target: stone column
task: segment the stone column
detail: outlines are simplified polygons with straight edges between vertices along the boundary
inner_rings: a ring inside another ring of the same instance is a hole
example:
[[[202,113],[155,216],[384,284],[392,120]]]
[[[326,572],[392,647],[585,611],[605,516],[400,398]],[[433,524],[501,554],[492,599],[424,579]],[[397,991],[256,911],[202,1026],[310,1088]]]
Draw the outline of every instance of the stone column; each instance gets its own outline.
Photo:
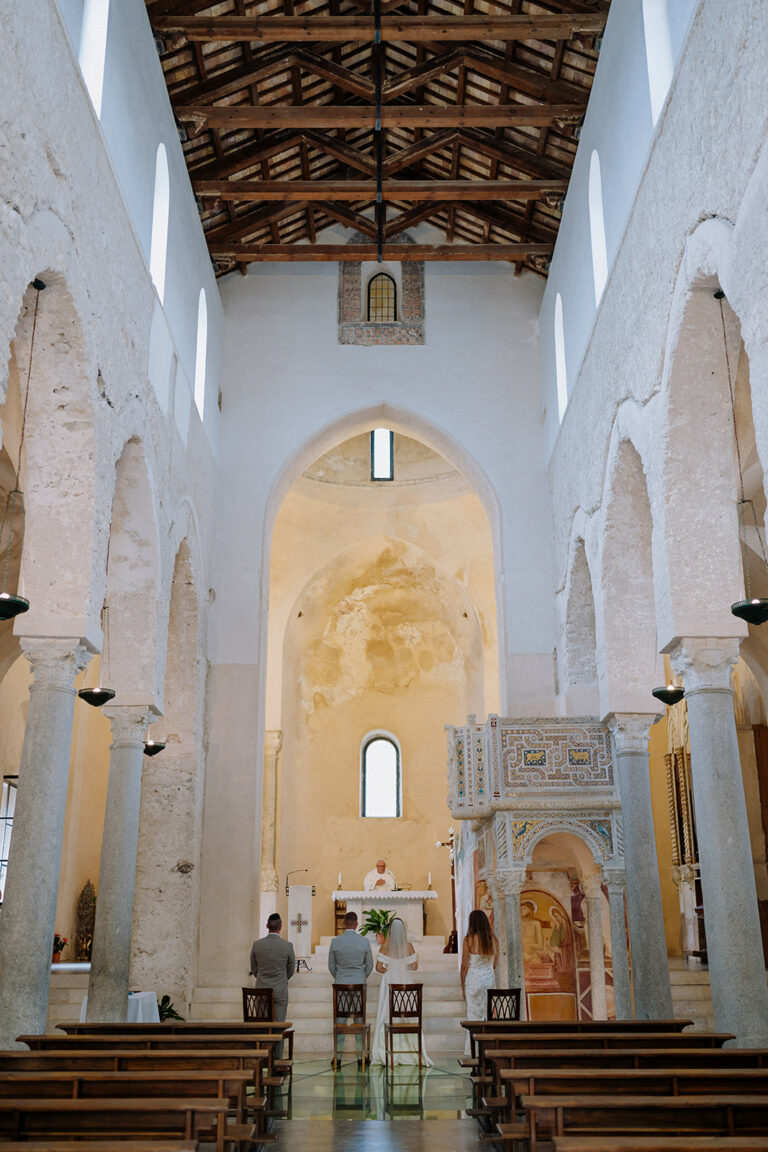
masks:
[[[264,776],[263,791],[261,861],[261,892],[259,928],[263,929],[268,916],[276,911],[278,887],[278,878],[276,868],[277,781],[277,772],[279,756],[282,744],[282,733],[278,729],[265,732]]]
[[[148,707],[112,706],[103,710],[111,720],[113,739],[111,746],[108,788],[103,834],[87,1011],[87,1022],[122,1022],[126,1021],[129,980],[132,918],[135,883],[143,753],[146,731],[150,718]]]
[[[622,806],[627,907],[630,933],[635,1007],[637,1019],[671,1019],[673,1013],[651,799],[648,753],[648,731],[658,717],[651,714],[613,714],[607,719],[614,741],[618,782]]]
[[[17,1034],[45,1031],[71,747],[75,678],[91,658],[77,639],[43,639],[21,638],[21,646],[33,672],[19,776],[12,840],[3,908],[0,917],[0,1048],[13,1048]]]
[[[496,871],[496,881],[504,895],[507,946],[507,975],[508,987],[519,987],[521,991],[521,1019],[526,1018],[525,985],[522,939],[521,906],[520,895],[526,881],[526,869],[522,867]]]
[[[592,1019],[606,1020],[607,1016],[606,986],[602,921],[602,872],[598,872],[582,876],[581,881],[585,896],[590,969]]]
[[[611,935],[611,949],[615,1015],[617,1019],[632,1019],[632,1007],[625,913],[625,875],[622,869],[606,869],[604,873],[608,892]]]
[[[768,995],[752,857],[731,688],[731,670],[738,658],[739,642],[735,639],[681,639],[672,654],[673,667],[684,683],[688,710],[692,777],[715,1029],[735,1033],[739,1046],[768,1046]]]

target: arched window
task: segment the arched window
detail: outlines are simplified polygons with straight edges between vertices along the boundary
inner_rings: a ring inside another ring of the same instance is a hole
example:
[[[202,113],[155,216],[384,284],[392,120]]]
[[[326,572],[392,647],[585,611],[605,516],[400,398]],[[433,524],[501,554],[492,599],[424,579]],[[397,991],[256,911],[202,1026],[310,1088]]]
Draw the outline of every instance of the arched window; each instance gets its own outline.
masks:
[[[554,329],[555,353],[558,409],[559,420],[562,421],[568,400],[563,313],[561,296],[557,292],[555,304]]]
[[[650,99],[653,125],[656,124],[671,84],[674,67],[668,11],[668,0],[643,0],[643,20]]]
[[[593,150],[590,161],[589,182],[589,212],[595,303],[599,304],[607,278],[608,268],[600,162],[598,152]]]
[[[85,0],[83,11],[79,52],[79,61],[84,80],[97,116],[101,116],[109,8],[109,0]]]
[[[361,817],[401,817],[401,777],[400,750],[395,738],[390,735],[381,733],[371,733],[364,739],[361,752]]]
[[[194,391],[195,401],[202,420],[204,416],[204,411],[206,380],[207,341],[207,303],[205,289],[201,288],[199,295],[198,309]]]
[[[367,295],[367,318],[369,322],[395,322],[397,318],[396,284],[393,278],[385,273],[380,273],[373,276],[368,282]]]
[[[161,303],[164,298],[170,198],[168,160],[164,144],[160,143],[157,150],[156,160],[150,255],[150,273]]]

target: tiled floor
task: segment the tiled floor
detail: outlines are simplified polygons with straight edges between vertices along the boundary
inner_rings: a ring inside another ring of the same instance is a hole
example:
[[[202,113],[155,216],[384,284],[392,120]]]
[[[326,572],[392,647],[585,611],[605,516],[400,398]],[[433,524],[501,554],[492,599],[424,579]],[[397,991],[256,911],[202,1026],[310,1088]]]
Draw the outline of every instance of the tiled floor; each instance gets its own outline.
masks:
[[[476,1152],[480,1144],[477,1123],[466,1118],[465,1108],[471,1105],[471,1086],[467,1075],[458,1066],[456,1057],[445,1054],[432,1068],[419,1073],[417,1068],[398,1066],[390,1079],[379,1065],[364,1072],[350,1059],[335,1073],[326,1058],[295,1058],[292,1090],[283,1099],[282,1106],[288,1109],[288,1119],[278,1122],[275,1130],[280,1136],[275,1148],[285,1152],[299,1148],[314,1152],[419,1152],[423,1149],[447,1149]]]

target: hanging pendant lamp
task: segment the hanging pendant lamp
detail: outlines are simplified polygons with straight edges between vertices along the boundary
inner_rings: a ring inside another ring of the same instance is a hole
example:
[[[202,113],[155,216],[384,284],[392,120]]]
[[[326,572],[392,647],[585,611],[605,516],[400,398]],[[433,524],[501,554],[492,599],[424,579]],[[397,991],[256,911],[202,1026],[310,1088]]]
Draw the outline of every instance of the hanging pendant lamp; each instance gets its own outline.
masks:
[[[36,293],[31,336],[27,376],[23,406],[17,466],[14,475],[14,486],[7,496],[3,518],[0,524],[0,549],[2,545],[3,534],[7,532],[3,561],[2,583],[0,587],[0,620],[8,620],[27,611],[30,606],[29,600],[15,593],[10,593],[7,586],[13,537],[14,522],[18,511],[23,511],[23,494],[19,487],[19,479],[24,442],[26,418],[33,359],[40,293],[46,286],[42,280],[36,278],[31,284]]]
[[[81,688],[78,692],[78,697],[93,707],[99,708],[115,697],[115,690],[107,687],[98,686],[94,688]],[[102,617],[103,643],[102,658],[100,664],[100,677],[108,682],[109,676],[109,608],[105,602],[102,609]]]
[[[768,598],[754,597],[752,593],[746,537],[747,521],[751,519],[751,523],[760,548],[764,568],[768,575],[768,559],[765,545],[764,528],[759,525],[753,501],[747,498],[745,494],[741,453],[735,409],[735,398],[729,357],[723,305],[725,293],[720,288],[713,294],[719,304],[726,370],[728,382],[739,478],[740,494],[737,504],[739,528],[739,537],[746,598],[730,605],[732,614],[750,624],[760,625],[768,621]]]
[[[144,745],[144,756],[152,757],[158,754],[164,750],[167,745],[163,742],[157,742],[149,738]]]
[[[672,683],[665,686],[654,688],[651,694],[657,699],[667,705],[671,706],[680,702],[684,697],[684,687]]]

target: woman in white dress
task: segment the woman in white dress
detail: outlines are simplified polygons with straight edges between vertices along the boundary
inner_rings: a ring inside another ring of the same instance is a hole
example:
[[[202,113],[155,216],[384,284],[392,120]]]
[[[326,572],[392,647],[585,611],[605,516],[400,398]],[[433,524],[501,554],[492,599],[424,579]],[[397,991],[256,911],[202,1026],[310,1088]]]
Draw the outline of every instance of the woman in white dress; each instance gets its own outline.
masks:
[[[482,910],[475,910],[469,915],[468,929],[463,941],[460,974],[462,990],[466,1003],[467,1020],[485,1020],[487,1011],[487,989],[495,987],[495,970],[498,962],[499,946],[487,916]],[[470,1054],[470,1037],[467,1031],[465,1047],[465,1053]]]
[[[404,923],[397,917],[392,922],[388,934],[381,947],[376,964],[376,971],[382,974],[372,1049],[371,1063],[387,1065],[385,1024],[389,1022],[389,985],[414,983],[414,973],[418,968],[418,959],[413,946],[409,941]],[[394,1059],[395,1064],[418,1064],[419,1060],[416,1035],[396,1037],[396,1049]],[[422,1065],[429,1068],[433,1062],[428,1058],[422,1029]]]

